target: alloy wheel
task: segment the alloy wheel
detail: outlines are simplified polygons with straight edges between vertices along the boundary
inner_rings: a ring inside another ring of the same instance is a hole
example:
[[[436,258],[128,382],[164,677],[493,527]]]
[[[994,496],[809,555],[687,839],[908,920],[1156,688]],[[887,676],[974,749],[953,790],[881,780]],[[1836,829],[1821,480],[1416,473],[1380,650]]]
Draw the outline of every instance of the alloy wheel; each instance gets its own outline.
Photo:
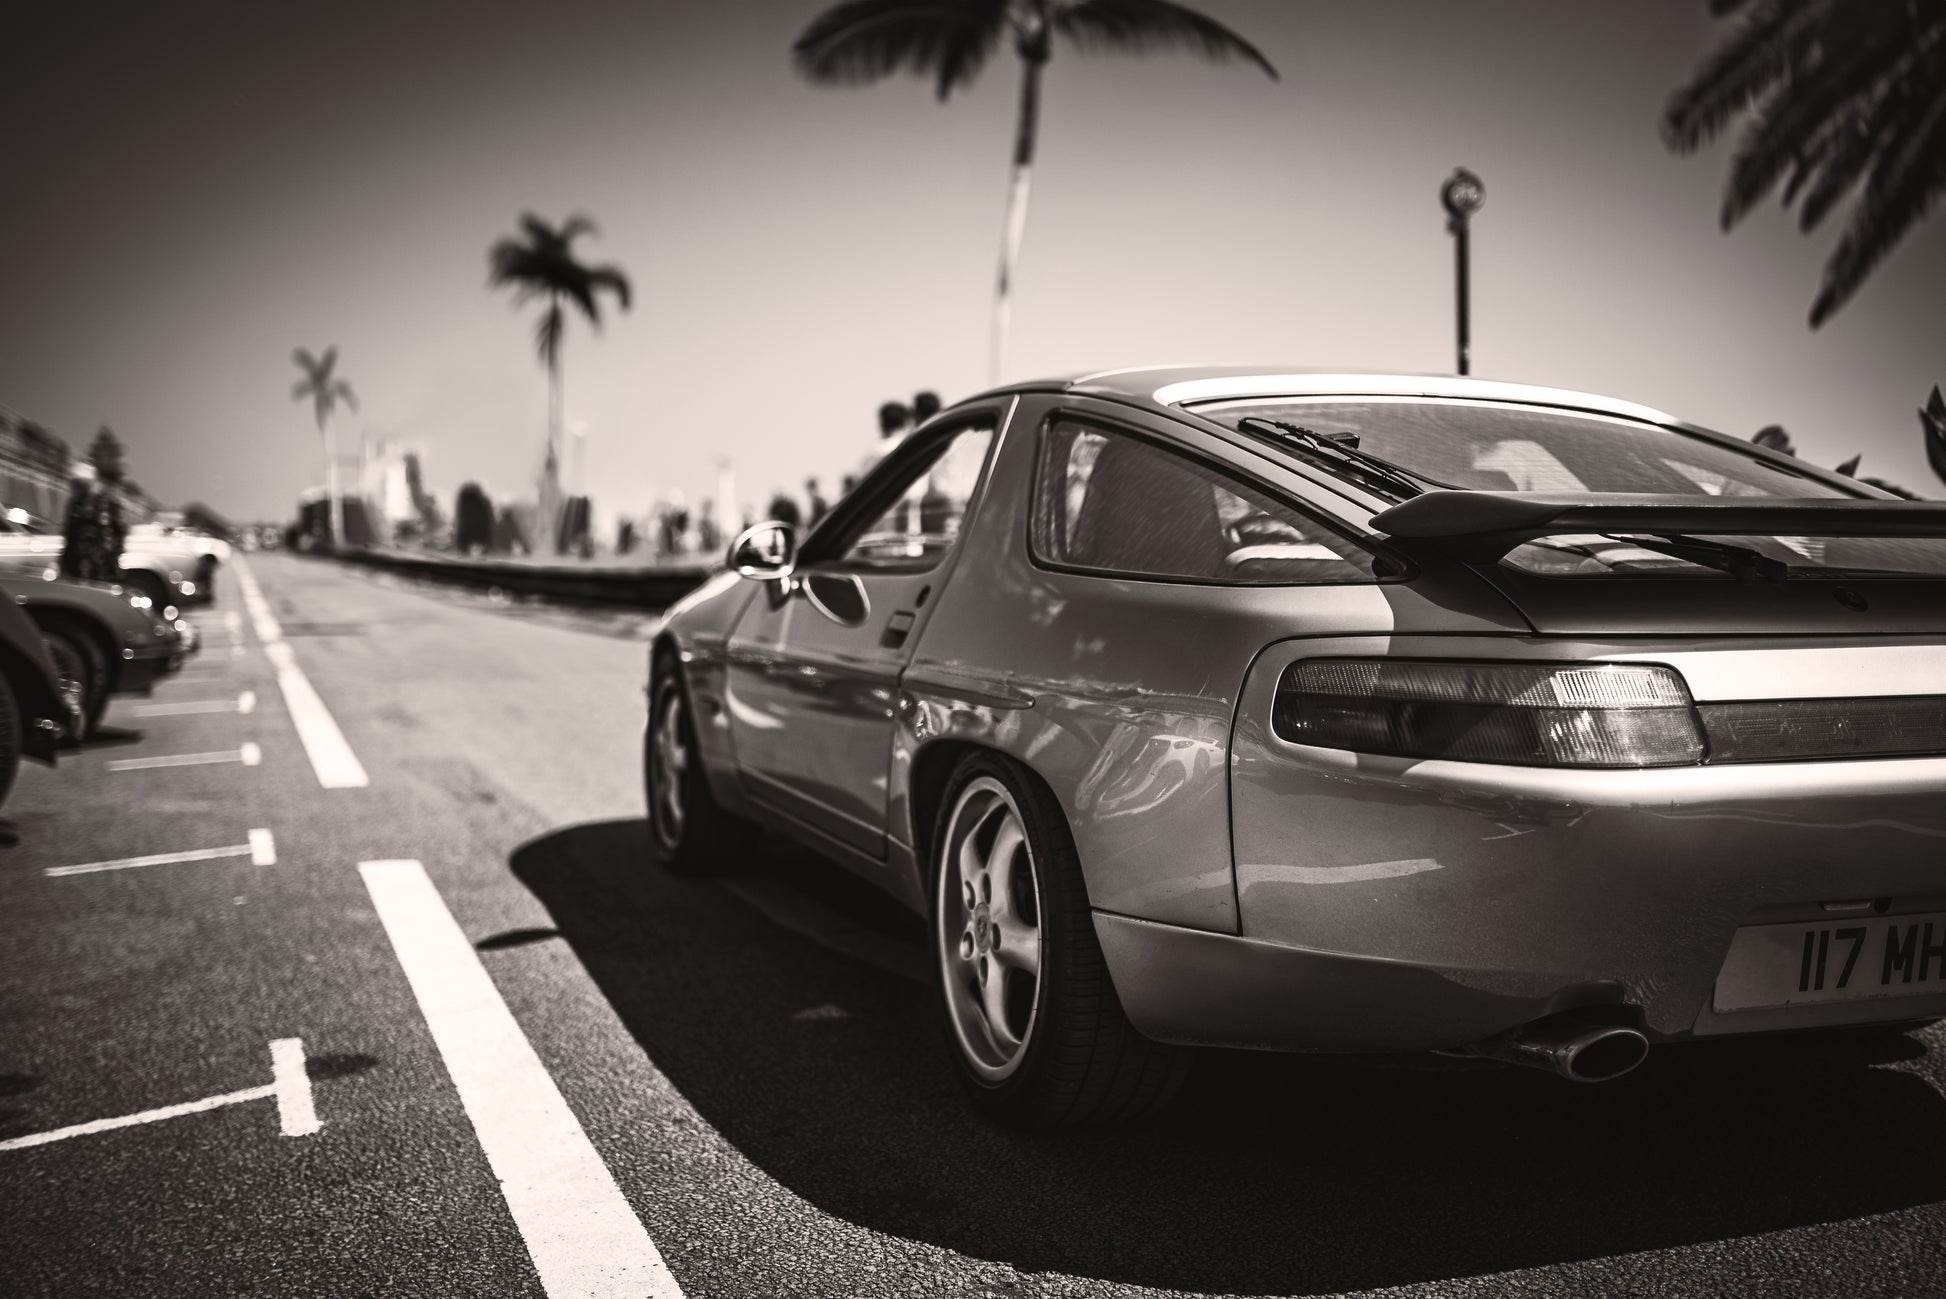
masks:
[[[983,1079],[996,1084],[1013,1073],[1026,1053],[1037,1018],[1044,951],[1035,861],[1018,806],[1005,786],[989,776],[971,781],[959,796],[943,839],[936,923],[941,978],[952,1028],[967,1064]]]
[[[652,733],[650,748],[650,784],[654,815],[652,819],[659,844],[665,851],[674,851],[682,841],[685,819],[683,786],[688,764],[688,753],[683,734],[683,696],[678,688],[665,689]]]

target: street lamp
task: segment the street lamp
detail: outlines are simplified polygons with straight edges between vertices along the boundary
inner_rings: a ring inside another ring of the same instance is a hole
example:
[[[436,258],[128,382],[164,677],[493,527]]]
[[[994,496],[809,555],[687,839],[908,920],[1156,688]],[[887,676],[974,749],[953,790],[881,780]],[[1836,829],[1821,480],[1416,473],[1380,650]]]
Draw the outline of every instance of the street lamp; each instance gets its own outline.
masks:
[[[1484,186],[1479,177],[1467,168],[1458,167],[1440,189],[1440,200],[1448,215],[1447,229],[1455,238],[1457,337],[1457,373],[1467,375],[1470,371],[1469,298],[1469,219],[1484,203]]]

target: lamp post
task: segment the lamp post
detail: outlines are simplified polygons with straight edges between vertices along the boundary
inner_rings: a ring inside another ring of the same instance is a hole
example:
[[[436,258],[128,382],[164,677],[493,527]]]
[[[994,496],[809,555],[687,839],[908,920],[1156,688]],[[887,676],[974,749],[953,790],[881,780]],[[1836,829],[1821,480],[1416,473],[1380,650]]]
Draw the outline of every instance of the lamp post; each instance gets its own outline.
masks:
[[[1454,236],[1455,244],[1457,347],[1457,373],[1462,375],[1470,374],[1469,285],[1469,230],[1471,217],[1484,203],[1484,186],[1479,177],[1467,168],[1458,167],[1440,189],[1440,200],[1448,216],[1447,230]]]

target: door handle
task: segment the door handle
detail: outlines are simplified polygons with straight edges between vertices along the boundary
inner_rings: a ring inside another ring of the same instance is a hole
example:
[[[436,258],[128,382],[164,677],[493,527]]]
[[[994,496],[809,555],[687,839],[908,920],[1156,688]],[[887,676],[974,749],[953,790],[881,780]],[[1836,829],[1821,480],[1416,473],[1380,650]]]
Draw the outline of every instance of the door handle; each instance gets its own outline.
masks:
[[[909,610],[897,610],[890,615],[881,638],[882,647],[895,649],[901,647],[907,638],[915,622],[915,613]]]

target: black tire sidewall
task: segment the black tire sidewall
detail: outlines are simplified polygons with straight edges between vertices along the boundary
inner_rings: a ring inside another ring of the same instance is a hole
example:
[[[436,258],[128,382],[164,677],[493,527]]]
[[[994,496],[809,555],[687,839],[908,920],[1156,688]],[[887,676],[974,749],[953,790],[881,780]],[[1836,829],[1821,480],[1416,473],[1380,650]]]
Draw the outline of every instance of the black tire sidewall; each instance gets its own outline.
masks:
[[[1093,924],[1086,907],[1085,890],[1080,890],[1081,916],[1074,916],[1075,893],[1079,887],[1078,866],[1067,825],[1048,826],[1041,803],[1012,762],[997,754],[981,753],[963,758],[941,802],[933,831],[929,900],[929,944],[936,1013],[956,1073],[980,1107],[1009,1122],[1037,1123],[1045,1103],[1047,1056],[1066,1029],[1062,990],[1068,985],[1077,957],[1099,961],[1098,953],[1076,950],[1074,923]],[[1007,790],[1019,814],[1033,863],[1042,942],[1041,973],[1036,985],[1033,1024],[1023,1058],[1007,1077],[996,1082],[980,1075],[968,1062],[953,1026],[947,1001],[939,910],[946,838],[954,811],[968,786],[981,777],[993,778]]]
[[[64,666],[70,659],[78,670],[82,696],[77,732],[69,738],[74,742],[85,740],[90,732],[95,702],[101,689],[101,675],[99,666],[80,637],[65,627],[44,628],[42,634],[57,669],[57,677],[65,674]]]
[[[21,764],[23,750],[24,722],[12,683],[4,673],[0,673],[0,803],[4,803],[14,784]]]

